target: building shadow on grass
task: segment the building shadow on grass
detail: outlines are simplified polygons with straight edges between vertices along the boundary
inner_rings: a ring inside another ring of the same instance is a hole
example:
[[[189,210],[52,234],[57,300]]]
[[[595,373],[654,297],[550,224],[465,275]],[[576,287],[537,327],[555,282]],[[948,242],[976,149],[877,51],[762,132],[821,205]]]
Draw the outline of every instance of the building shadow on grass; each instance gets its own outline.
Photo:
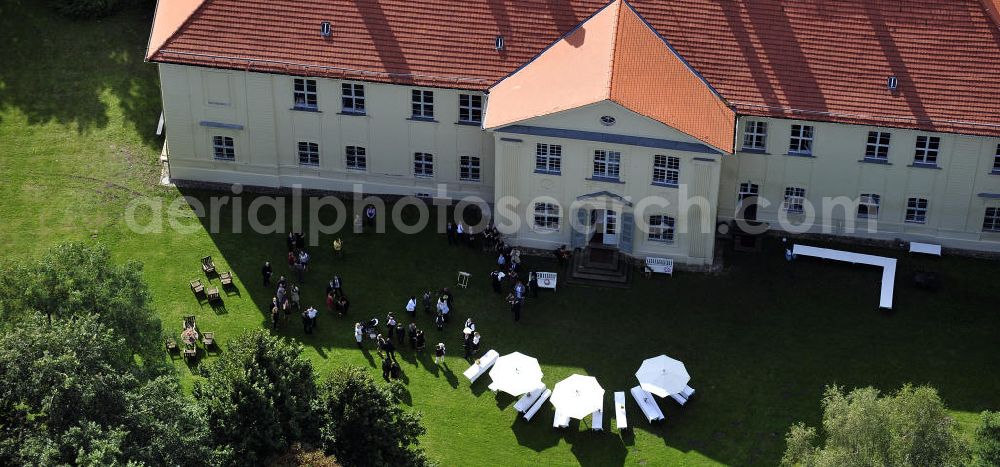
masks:
[[[891,393],[907,382],[935,385],[951,409],[974,413],[1000,405],[992,387],[1000,386],[997,375],[981,373],[983,367],[1000,367],[1000,358],[988,343],[1000,326],[986,311],[994,301],[988,279],[995,276],[995,264],[958,258],[915,259],[890,251],[854,247],[845,249],[899,257],[899,271],[930,269],[940,272],[943,284],[965,284],[961,290],[944,287],[935,294],[918,290],[898,279],[894,314],[877,312],[879,271],[803,259],[787,263],[780,242],[766,239],[761,253],[726,253],[726,270],[714,276],[678,271],[673,277],[635,278],[629,291],[564,286],[528,300],[521,323],[513,323],[502,297],[493,293],[487,280],[496,256],[449,245],[433,231],[407,236],[394,231],[383,234],[355,234],[348,230],[320,237],[302,293],[303,305],[322,309],[318,332],[306,337],[299,326],[283,326],[276,334],[297,339],[324,357],[335,351],[357,351],[352,332],[354,322],[402,309],[409,296],[450,286],[457,302],[457,314],[441,333],[436,331],[430,314],[417,313],[416,324],[427,333],[427,350],[417,353],[402,345],[397,352],[409,365],[409,378],[420,378],[417,368],[461,391],[457,371],[433,363],[433,347],[438,341],[461,351],[460,321],[473,316],[488,348],[503,355],[516,350],[535,357],[545,366],[545,383],[550,387],[573,372],[595,375],[608,394],[605,404],[607,427],[611,427],[613,391],[626,392],[628,418],[638,437],[553,431],[549,404],[528,424],[519,419],[510,426],[522,445],[538,451],[553,447],[565,436],[580,464],[620,465],[625,446],[648,445],[648,436],[662,439],[663,447],[696,453],[717,462],[737,465],[778,463],[784,449],[784,435],[794,422],[820,425],[823,386],[835,383],[851,388],[871,385]],[[260,269],[266,259],[272,262],[276,275],[293,276],[285,264],[286,248],[284,234],[229,233],[231,214],[223,210],[220,232],[210,234],[218,252],[244,286],[239,313],[231,312],[225,319],[247,319],[246,312],[259,314],[250,321],[266,327],[273,288],[261,286]],[[686,363],[696,394],[684,408],[668,399],[658,401],[667,419],[664,424],[648,425],[627,390],[637,384],[634,373],[643,359],[661,354],[673,356]],[[325,312],[325,282],[335,274],[341,275],[352,304],[349,316],[339,317]],[[551,257],[525,257],[526,265],[538,271],[562,271]],[[473,273],[468,290],[453,287],[457,270]],[[336,259],[328,245],[337,237],[343,238],[348,255]],[[181,188],[181,192],[208,206],[209,192]],[[474,397],[483,397],[486,375],[469,389]],[[276,217],[264,207],[257,216],[265,226]],[[376,366],[369,351],[361,351],[372,367]],[[243,194],[244,208],[257,196]],[[328,212],[320,220],[330,225],[333,220]],[[290,226],[290,208],[286,208],[286,226]],[[302,228],[310,236],[308,218]],[[927,329],[948,329],[937,334]]]

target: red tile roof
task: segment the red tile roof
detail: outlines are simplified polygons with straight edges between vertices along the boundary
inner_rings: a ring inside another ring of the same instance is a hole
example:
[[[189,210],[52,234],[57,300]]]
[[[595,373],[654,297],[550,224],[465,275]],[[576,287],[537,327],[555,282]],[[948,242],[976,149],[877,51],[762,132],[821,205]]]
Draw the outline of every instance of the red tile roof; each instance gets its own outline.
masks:
[[[629,3],[741,114],[758,115],[900,127],[1000,137],[1000,30],[986,5],[996,10],[997,0],[635,0]],[[147,56],[153,61],[430,86],[483,90],[525,63],[608,2],[592,0],[386,0],[370,1],[322,0],[208,0],[159,48],[151,47]],[[333,37],[323,39],[318,32],[321,20],[333,22]],[[499,52],[493,48],[496,35],[505,36],[506,48]],[[891,93],[886,86],[888,76],[897,76],[899,88]],[[161,0],[157,21],[164,13],[167,0]]]

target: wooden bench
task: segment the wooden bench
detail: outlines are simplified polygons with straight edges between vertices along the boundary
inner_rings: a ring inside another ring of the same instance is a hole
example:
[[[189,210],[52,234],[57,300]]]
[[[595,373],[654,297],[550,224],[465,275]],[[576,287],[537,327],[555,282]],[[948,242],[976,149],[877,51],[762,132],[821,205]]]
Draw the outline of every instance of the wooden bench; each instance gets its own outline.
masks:
[[[672,259],[657,257],[645,257],[645,271],[648,278],[653,273],[672,275],[674,263]]]
[[[539,288],[546,288],[556,290],[557,284],[558,274],[553,272],[536,272],[536,277]]]
[[[231,287],[233,284],[233,278],[231,272],[222,272],[220,276],[221,285],[225,288],[226,287]]]
[[[487,372],[492,366],[493,366],[500,354],[494,349],[489,349],[479,360],[468,368],[463,374],[466,378],[470,380],[470,384],[475,382],[479,377]]]

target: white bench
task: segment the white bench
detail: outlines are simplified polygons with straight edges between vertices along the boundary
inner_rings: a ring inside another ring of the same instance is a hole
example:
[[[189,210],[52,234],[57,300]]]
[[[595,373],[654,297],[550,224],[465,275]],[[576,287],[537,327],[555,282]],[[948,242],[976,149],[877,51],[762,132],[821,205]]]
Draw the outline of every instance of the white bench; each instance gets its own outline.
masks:
[[[630,389],[633,397],[650,423],[664,419],[662,412],[656,403],[653,395],[644,390],[639,385]]]
[[[592,431],[603,431],[603,409],[599,409],[592,413]]]
[[[567,428],[570,421],[570,417],[566,416],[561,412],[557,409],[555,412],[553,422],[553,428]]]
[[[686,399],[690,399],[690,398],[696,390],[690,387],[691,386],[686,385],[684,389],[681,391],[681,395]]]
[[[916,242],[910,242],[909,247],[909,252],[914,253],[919,253],[937,256],[941,256],[942,252],[940,245]]]
[[[673,260],[668,258],[654,257],[646,257],[645,260],[646,269],[652,273],[658,273],[672,275],[673,271]]]
[[[490,369],[496,361],[499,356],[498,352],[490,348],[479,360],[478,364],[475,363],[468,368],[463,374],[466,378],[470,380],[470,384],[475,382],[479,377]]]
[[[537,272],[535,273],[539,289],[540,288],[546,288],[555,290],[557,286],[557,273],[551,272]]]
[[[529,409],[538,399],[546,389],[544,385],[531,391],[522,396],[519,401],[514,405],[518,413],[523,413]]]
[[[671,394],[670,397],[675,400],[678,404],[684,406],[687,401],[687,399],[681,394],[677,393],[675,394]]]
[[[796,256],[801,255],[846,262],[876,266],[883,268],[880,297],[880,308],[891,309],[893,300],[896,259],[844,251],[795,244],[791,253]]]
[[[626,400],[624,391],[619,391],[614,393],[617,429],[620,431],[628,428],[625,405]]]
[[[541,395],[538,399],[524,415],[524,419],[529,422],[533,416],[534,416],[545,402],[551,395],[553,391],[546,389]]]

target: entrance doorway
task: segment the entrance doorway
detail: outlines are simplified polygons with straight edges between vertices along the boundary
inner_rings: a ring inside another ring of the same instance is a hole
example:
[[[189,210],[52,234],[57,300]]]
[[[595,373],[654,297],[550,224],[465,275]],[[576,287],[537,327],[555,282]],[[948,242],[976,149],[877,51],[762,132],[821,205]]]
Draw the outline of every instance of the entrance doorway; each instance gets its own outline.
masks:
[[[618,221],[618,213],[613,210],[599,209],[591,210],[590,222],[592,229],[592,235],[590,239],[590,244],[601,244],[607,246],[617,246],[619,240]]]
[[[757,210],[759,190],[759,185],[747,182],[741,183],[739,187],[736,213],[736,217],[751,221],[757,221]]]

